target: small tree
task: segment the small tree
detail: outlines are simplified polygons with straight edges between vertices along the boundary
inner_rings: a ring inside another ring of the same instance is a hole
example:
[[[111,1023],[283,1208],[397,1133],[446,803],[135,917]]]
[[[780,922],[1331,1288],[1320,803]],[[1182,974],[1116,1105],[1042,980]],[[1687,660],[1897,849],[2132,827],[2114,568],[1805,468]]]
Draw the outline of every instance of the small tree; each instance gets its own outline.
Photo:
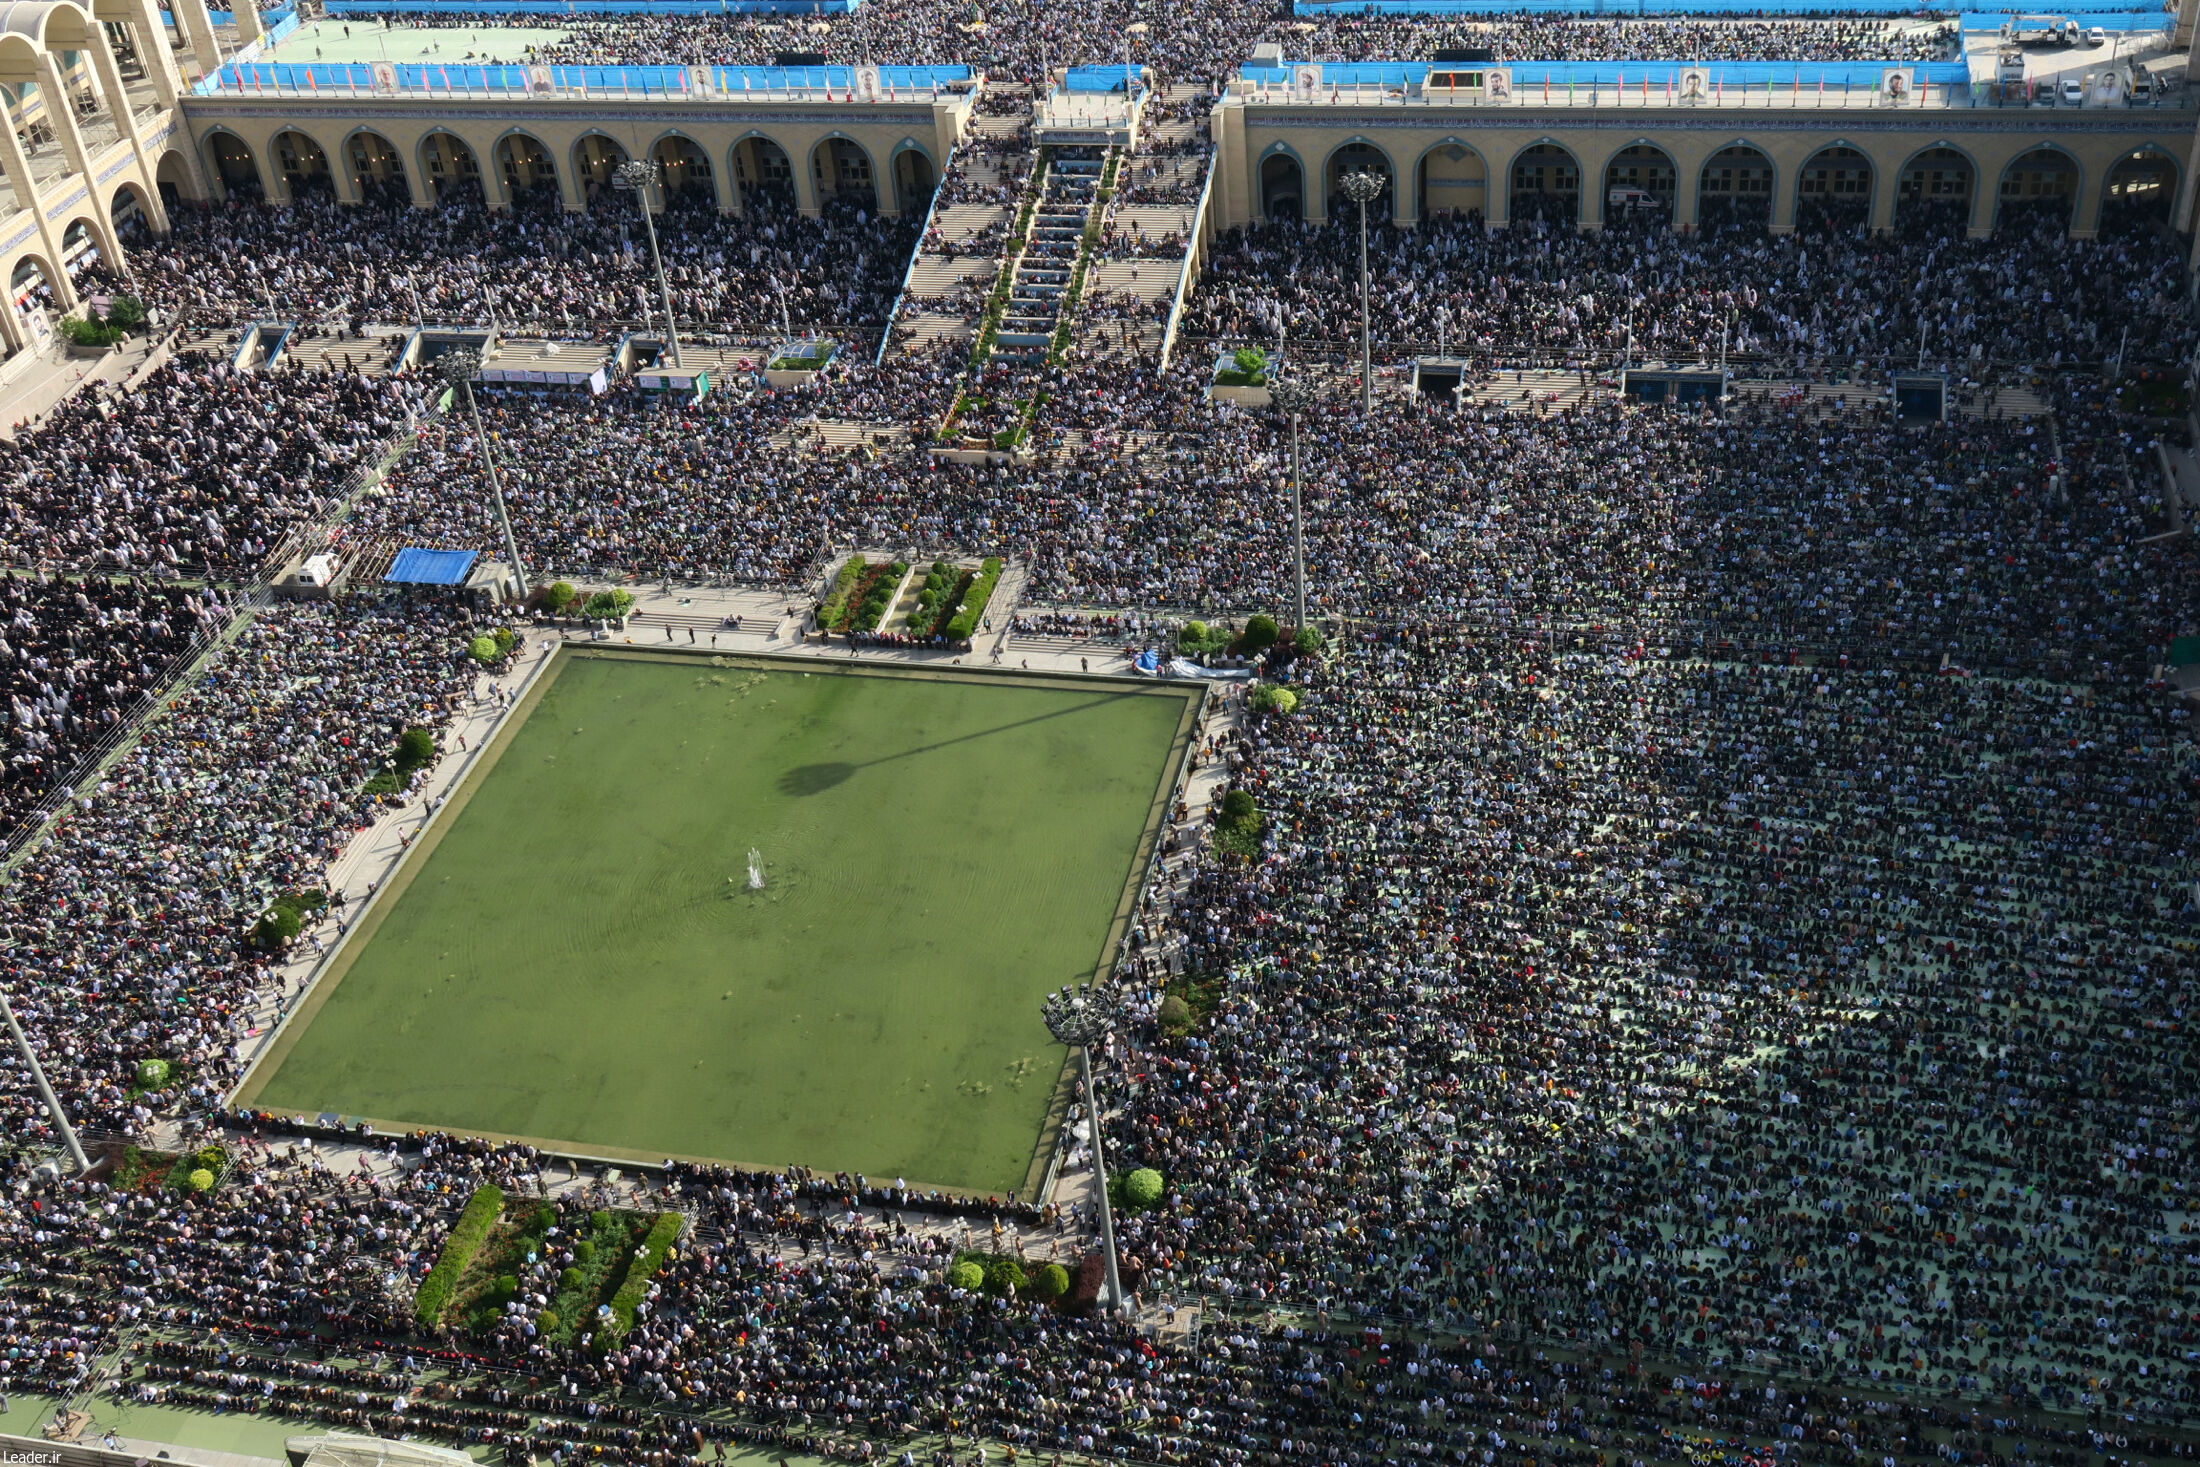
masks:
[[[486,664],[495,662],[500,654],[493,639],[486,635],[474,637],[469,644],[467,653],[478,662]]]
[[[1189,650],[1195,650],[1205,643],[1209,634],[1207,625],[1203,621],[1193,620],[1183,624],[1178,633],[1178,643],[1180,647]]]
[[[186,1178],[186,1184],[191,1192],[198,1193],[208,1192],[215,1184],[215,1174],[210,1170],[202,1167],[192,1170]]]
[[[1235,370],[1246,377],[1248,385],[1260,385],[1268,368],[1269,363],[1266,353],[1257,347],[1248,346],[1237,349],[1232,356]]]
[[[148,1059],[140,1062],[136,1069],[137,1084],[146,1089],[156,1089],[166,1085],[173,1073],[170,1063],[163,1059]]]
[[[1192,1022],[1192,1013],[1189,1005],[1181,996],[1171,994],[1162,999],[1158,1012],[1158,1021],[1165,1031],[1180,1033],[1188,1030]]]
[[[399,736],[396,749],[396,762],[403,771],[408,773],[432,763],[436,755],[435,737],[427,728],[411,727],[404,730]]]
[[[1149,1208],[1159,1202],[1165,1189],[1162,1174],[1151,1168],[1138,1168],[1125,1175],[1121,1191],[1122,1201],[1126,1209],[1134,1211]]]
[[[1221,808],[1222,818],[1225,823],[1237,824],[1258,816],[1257,803],[1249,792],[1241,788],[1233,788],[1224,795]]]
[[[509,654],[517,643],[517,636],[510,628],[500,627],[492,630],[488,635],[495,645],[499,655]]]
[[[1040,1269],[1032,1278],[1029,1291],[1035,1298],[1052,1303],[1067,1294],[1071,1281],[1067,1269],[1059,1263],[1049,1263]]]
[[[1303,626],[1296,629],[1292,638],[1292,644],[1294,651],[1301,655],[1309,655],[1319,652],[1324,644],[1324,636],[1318,628],[1311,626]]]
[[[561,580],[553,583],[543,590],[544,605],[554,613],[561,613],[579,598],[579,592],[574,586]]]
[[[967,1259],[957,1263],[949,1270],[948,1279],[952,1286],[965,1292],[977,1292],[986,1285],[986,1271],[977,1262]]]
[[[1298,694],[1292,689],[1271,685],[1263,685],[1254,692],[1251,702],[1256,711],[1289,714],[1298,706]]]
[[[1280,635],[1280,630],[1274,618],[1266,615],[1256,615],[1248,618],[1240,639],[1240,648],[1247,653],[1256,653],[1267,649],[1276,643]]]
[[[987,1292],[1004,1297],[1012,1295],[1027,1286],[1028,1278],[1020,1263],[1012,1259],[995,1259],[986,1268],[984,1274],[984,1285]]]

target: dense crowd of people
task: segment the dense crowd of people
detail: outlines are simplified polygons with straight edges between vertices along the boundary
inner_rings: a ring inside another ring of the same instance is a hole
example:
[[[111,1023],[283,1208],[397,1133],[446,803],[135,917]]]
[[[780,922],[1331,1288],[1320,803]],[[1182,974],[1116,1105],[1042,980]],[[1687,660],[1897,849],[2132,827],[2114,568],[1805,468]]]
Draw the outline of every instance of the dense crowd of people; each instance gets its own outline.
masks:
[[[0,976],[65,1108],[91,1130],[221,1145],[224,1174],[203,1195],[172,1187],[114,1142],[95,1180],[33,1172],[55,1140],[25,1069],[0,1068],[0,1396],[272,1413],[567,1462],[686,1467],[746,1444],[866,1462],[977,1454],[1253,1464],[1449,1462],[1467,1467],[2095,1467],[2200,1456],[2188,997],[2200,932],[2191,712],[2154,681],[2200,592],[2192,539],[2155,538],[2142,477],[2166,428],[2097,368],[2181,372],[2198,340],[2174,242],[2136,228],[2086,243],[2014,210],[1992,240],[1921,208],[1885,238],[1822,210],[1789,237],[1737,216],[1682,239],[1627,220],[1585,236],[1521,207],[1510,231],[1447,216],[1372,241],[1378,358],[1441,342],[1467,359],[1464,400],[1424,401],[1387,377],[1367,419],[1322,356],[1354,328],[1357,231],[1276,223],[1223,238],[1198,286],[1191,336],[1268,346],[1338,399],[1299,425],[1208,400],[1205,342],[1165,372],[1131,354],[970,371],[967,342],[843,356],[812,385],[707,395],[482,390],[480,435],[412,375],[171,362],[120,395],[71,400],[4,448],[0,677],[6,688],[0,820],[14,827],[214,630],[235,632],[0,885]],[[670,1165],[623,1189],[524,1146],[425,1133],[390,1138],[223,1109],[248,1025],[286,980],[246,933],[278,895],[326,891],[320,922],[352,921],[370,892],[329,890],[331,860],[403,790],[372,792],[404,730],[441,730],[475,683],[470,612],[430,598],[261,603],[255,583],[273,552],[311,540],[504,550],[475,481],[487,445],[535,579],[737,581],[807,597],[848,546],[1006,554],[1025,588],[997,631],[1107,666],[1291,599],[1295,554],[1285,481],[1301,474],[1311,609],[1325,629],[1264,669],[1295,705],[1234,698],[1196,740],[1238,801],[1230,839],[1187,806],[1138,905],[1115,985],[1125,1020],[1095,1054],[1110,1161],[1162,1172],[1163,1198],[1116,1220],[1134,1320],[1097,1311],[1090,1213],[866,1178]],[[156,304],[222,322],[275,306],[357,330],[410,314],[541,319],[566,335],[647,313],[646,267],[619,213],[329,206],[190,212],[135,265]],[[734,327],[784,284],[805,324],[880,322],[915,226],[852,212],[724,220],[676,209],[663,233],[690,318]],[[417,1328],[412,1300],[469,1194],[489,1182],[550,1209],[501,1304],[439,1332]],[[612,1208],[685,1212],[687,1230],[626,1325],[554,1314]],[[1696,358],[1724,333],[1733,353],[1796,380],[1707,409],[1643,409],[1598,382],[1623,355]],[[928,441],[961,387],[1003,402],[1046,390],[1033,453],[1017,463],[944,464]],[[1911,359],[1923,343],[1971,400],[1947,422],[1901,422],[1878,391],[1810,392],[1814,375],[1869,380]],[[968,1250],[1074,1263],[1066,1308],[964,1290],[946,1266]],[[948,175],[955,203],[1010,205],[1034,160],[1009,132]],[[1255,20],[1222,7],[1172,16],[1152,43],[1187,58]],[[1562,405],[1511,395],[1530,356],[1574,387]],[[573,28],[652,48],[676,25],[640,17]],[[408,447],[385,480],[346,504],[354,470],[397,437]],[[1184,174],[1137,165],[1122,185],[1181,204]],[[760,48],[772,21],[695,21]],[[822,448],[824,423],[865,428],[855,448]],[[1059,26],[1126,21],[1113,1]]]
[[[476,190],[458,190],[438,209],[418,210],[401,198],[339,206],[324,184],[277,208],[244,199],[217,208],[177,210],[171,235],[132,241],[138,288],[148,302],[208,324],[244,322],[276,312],[281,319],[337,323],[356,333],[370,323],[499,323],[508,331],[536,330],[566,340],[605,340],[661,316],[648,242],[630,196],[606,192],[584,213],[566,213],[554,188],[531,189],[507,211],[486,211]],[[901,286],[918,221],[884,216],[854,200],[828,199],[821,217],[802,217],[787,200],[759,192],[743,216],[722,215],[707,190],[675,193],[656,230],[684,333],[777,334],[782,327],[878,332]]]

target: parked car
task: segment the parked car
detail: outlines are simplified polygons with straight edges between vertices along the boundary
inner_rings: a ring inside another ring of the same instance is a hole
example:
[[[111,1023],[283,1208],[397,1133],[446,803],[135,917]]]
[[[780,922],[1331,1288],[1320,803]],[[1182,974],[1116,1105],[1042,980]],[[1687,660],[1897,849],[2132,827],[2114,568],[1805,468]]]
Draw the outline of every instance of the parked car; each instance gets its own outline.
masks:
[[[2062,105],[2075,107],[2084,105],[2087,90],[2085,81],[2078,79],[2064,79],[2058,87],[2059,99]]]
[[[2104,27],[2094,26],[2086,31],[2086,42],[2089,47],[2100,47],[2109,44],[2109,37]]]

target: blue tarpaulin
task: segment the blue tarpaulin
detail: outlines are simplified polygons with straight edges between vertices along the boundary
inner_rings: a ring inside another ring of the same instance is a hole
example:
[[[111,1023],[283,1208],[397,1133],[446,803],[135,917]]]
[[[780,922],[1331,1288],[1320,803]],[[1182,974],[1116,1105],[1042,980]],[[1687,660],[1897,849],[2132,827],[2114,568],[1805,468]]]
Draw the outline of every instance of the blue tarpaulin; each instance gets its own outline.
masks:
[[[442,550],[408,547],[398,553],[385,579],[385,583],[439,586],[462,586],[479,553],[474,551]]]
[[[1937,13],[1930,9],[1905,6],[1893,0],[1617,0],[1597,13],[1610,17],[1637,15],[1690,14],[1791,15],[1796,16],[1846,14],[1875,15],[1916,15]],[[1341,16],[1388,14],[1454,15],[1498,15],[1524,13],[1580,16],[1590,9],[1580,0],[1294,0],[1293,12],[1301,16]],[[2074,16],[2129,12],[2131,0],[2071,0],[2050,12]]]
[[[228,63],[217,74],[220,90],[306,94],[323,88],[369,90],[376,84],[371,63]],[[548,68],[552,82],[561,88],[611,96],[685,98],[690,96],[690,68],[675,66],[595,66],[561,65]],[[446,64],[404,63],[392,67],[396,87],[403,91],[528,93],[532,84],[530,67],[519,64]],[[849,92],[854,88],[852,66],[794,67],[711,67],[713,88],[724,95],[805,89]],[[903,97],[970,80],[973,71],[966,65],[880,66],[879,85],[882,96]]]

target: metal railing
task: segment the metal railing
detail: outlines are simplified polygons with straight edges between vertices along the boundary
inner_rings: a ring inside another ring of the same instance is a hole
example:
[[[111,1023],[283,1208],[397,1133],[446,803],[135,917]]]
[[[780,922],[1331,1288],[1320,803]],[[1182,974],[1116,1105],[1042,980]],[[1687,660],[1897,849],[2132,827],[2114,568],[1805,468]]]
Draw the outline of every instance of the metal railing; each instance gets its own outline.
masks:
[[[892,330],[902,304],[909,292],[917,266],[924,252],[927,238],[945,191],[945,180],[951,176],[963,141],[959,137],[947,154],[939,174],[939,182],[934,188],[910,254],[901,285],[888,312],[873,359],[873,366],[881,364],[891,340]]]
[[[1181,265],[1170,314],[1159,350],[1159,365],[1164,372],[1171,363],[1173,350],[1197,264],[1206,254],[1205,229],[1219,158],[1219,148],[1210,147],[1206,174],[1188,235],[1186,252]]]

